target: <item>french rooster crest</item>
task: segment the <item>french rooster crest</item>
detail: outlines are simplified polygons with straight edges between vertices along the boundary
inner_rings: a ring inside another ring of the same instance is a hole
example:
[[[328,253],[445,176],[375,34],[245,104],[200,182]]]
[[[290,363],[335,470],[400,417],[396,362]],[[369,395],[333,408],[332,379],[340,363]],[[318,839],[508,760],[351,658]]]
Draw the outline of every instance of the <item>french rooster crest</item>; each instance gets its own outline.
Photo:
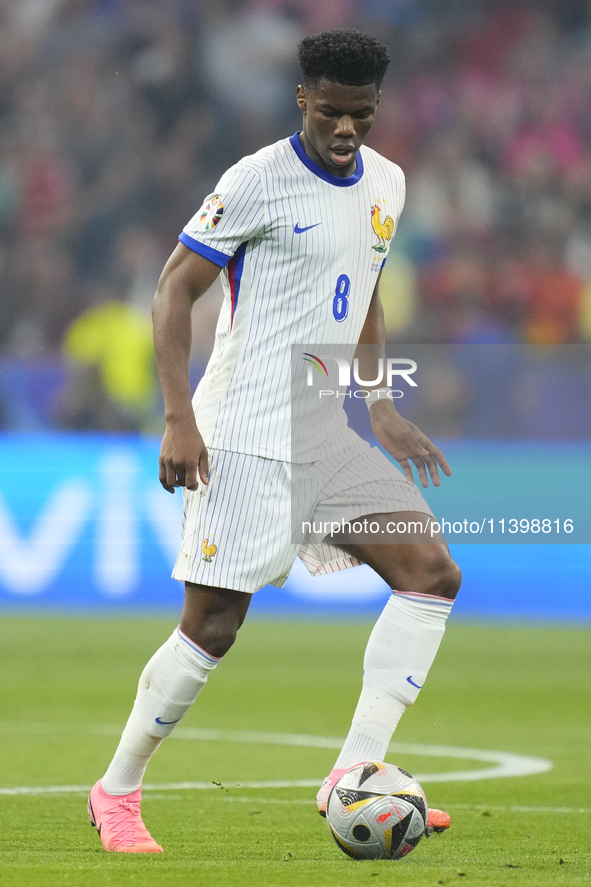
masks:
[[[210,563],[212,562],[212,559],[215,555],[217,551],[217,546],[213,542],[209,545],[209,537],[206,537],[202,545],[203,561]]]
[[[379,201],[371,207],[371,221],[373,230],[378,238],[378,243],[372,248],[379,253],[387,253],[388,247],[386,242],[391,240],[394,230],[394,220],[390,215],[386,216],[383,223],[380,218],[380,211]]]

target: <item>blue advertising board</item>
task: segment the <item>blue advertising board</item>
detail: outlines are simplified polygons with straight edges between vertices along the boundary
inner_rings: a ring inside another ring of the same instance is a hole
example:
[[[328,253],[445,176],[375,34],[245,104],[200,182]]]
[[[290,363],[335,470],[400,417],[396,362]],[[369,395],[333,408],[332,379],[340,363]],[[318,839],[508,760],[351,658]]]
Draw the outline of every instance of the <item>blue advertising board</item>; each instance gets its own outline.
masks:
[[[182,602],[182,586],[169,577],[179,541],[183,497],[163,492],[157,477],[159,441],[128,437],[84,435],[7,435],[0,437],[0,606],[7,608],[72,611],[177,610]],[[591,619],[591,550],[587,502],[591,485],[591,462],[588,444],[448,443],[444,448],[455,473],[437,489],[430,488],[426,496],[436,516],[451,521],[447,538],[464,574],[464,584],[454,612],[463,616]],[[256,594],[252,612],[298,617],[323,614],[371,616],[381,608],[389,589],[367,566],[313,579],[298,560],[284,589],[266,588]],[[549,534],[530,529],[536,519],[558,520]],[[487,520],[487,545],[469,526]],[[511,519],[528,522],[516,531],[509,533]],[[566,520],[574,520],[574,531],[565,532]],[[454,533],[453,522],[463,527]]]

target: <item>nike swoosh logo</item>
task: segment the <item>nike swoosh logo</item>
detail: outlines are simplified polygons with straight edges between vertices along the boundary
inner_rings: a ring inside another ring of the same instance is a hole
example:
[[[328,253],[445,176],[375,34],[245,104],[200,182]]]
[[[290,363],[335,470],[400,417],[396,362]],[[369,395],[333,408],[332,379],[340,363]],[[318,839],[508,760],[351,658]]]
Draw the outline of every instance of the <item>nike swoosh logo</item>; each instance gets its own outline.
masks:
[[[312,225],[305,227],[300,227],[298,222],[297,222],[294,228],[294,233],[299,234],[303,233],[309,230],[322,224],[323,223],[316,223]]]
[[[407,682],[413,686],[418,689],[422,689],[422,685],[419,685],[415,683],[412,679],[412,676],[408,676],[407,678]]]
[[[182,718],[168,722],[162,720],[161,718],[157,717],[155,720],[157,724],[164,725],[169,725],[174,724],[179,722]]]

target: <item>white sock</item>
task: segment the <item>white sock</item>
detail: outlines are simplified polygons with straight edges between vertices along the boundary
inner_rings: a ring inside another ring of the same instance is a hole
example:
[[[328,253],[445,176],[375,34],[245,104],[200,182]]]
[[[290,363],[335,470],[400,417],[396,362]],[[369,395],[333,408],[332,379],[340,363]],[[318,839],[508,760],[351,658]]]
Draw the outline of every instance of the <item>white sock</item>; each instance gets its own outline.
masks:
[[[140,678],[136,700],[115,755],[102,780],[103,789],[110,795],[127,795],[140,787],[148,762],[165,737],[169,735],[191,706],[207,681],[209,673],[221,661],[202,649],[177,628],[147,664]]]
[[[393,592],[371,633],[365,653],[363,687],[348,736],[334,768],[345,768],[366,760],[383,760],[393,733],[403,713],[416,699],[435,657],[444,633],[446,621],[454,601],[444,598],[410,592]]]

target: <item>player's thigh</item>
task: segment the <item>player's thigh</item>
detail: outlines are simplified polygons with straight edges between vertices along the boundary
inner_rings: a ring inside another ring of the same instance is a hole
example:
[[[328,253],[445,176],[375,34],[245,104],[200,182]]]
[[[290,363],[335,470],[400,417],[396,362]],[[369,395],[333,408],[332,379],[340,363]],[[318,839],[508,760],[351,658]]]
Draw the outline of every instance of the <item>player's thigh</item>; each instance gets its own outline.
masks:
[[[326,572],[363,562],[369,563],[392,587],[409,587],[408,582],[427,588],[429,584],[424,577],[437,562],[437,572],[444,568],[440,551],[448,551],[429,506],[417,486],[408,480],[379,449],[351,433],[348,437],[345,458],[339,461],[332,452],[321,464],[319,471],[324,467],[326,479],[322,486],[313,515],[312,528],[304,540],[303,550],[306,565],[311,562],[315,572]],[[420,539],[422,548],[429,544],[430,551],[418,556],[407,551],[415,539]],[[392,556],[395,543],[404,549],[402,556]],[[344,559],[343,551],[352,556]]]
[[[377,545],[385,548],[394,545],[423,544],[427,545],[436,544],[447,545],[437,522],[431,513],[401,510],[370,513],[343,522],[338,529],[328,534],[324,541],[336,544]]]
[[[460,575],[429,506],[418,487],[407,479],[379,449],[360,440],[326,485],[314,515],[331,520],[331,533],[323,538],[323,544],[342,550],[370,566],[393,588],[453,598],[459,587]],[[341,529],[333,530],[340,523]]]
[[[434,518],[430,515],[411,512],[392,512],[387,514],[371,514],[361,518],[351,526],[352,532],[341,536],[337,541],[331,539],[331,544],[336,544],[345,551],[368,565],[384,579],[393,589],[417,592],[454,599],[459,589],[462,574],[451,556],[447,545],[441,533],[433,531]],[[394,526],[395,533],[389,532]]]

